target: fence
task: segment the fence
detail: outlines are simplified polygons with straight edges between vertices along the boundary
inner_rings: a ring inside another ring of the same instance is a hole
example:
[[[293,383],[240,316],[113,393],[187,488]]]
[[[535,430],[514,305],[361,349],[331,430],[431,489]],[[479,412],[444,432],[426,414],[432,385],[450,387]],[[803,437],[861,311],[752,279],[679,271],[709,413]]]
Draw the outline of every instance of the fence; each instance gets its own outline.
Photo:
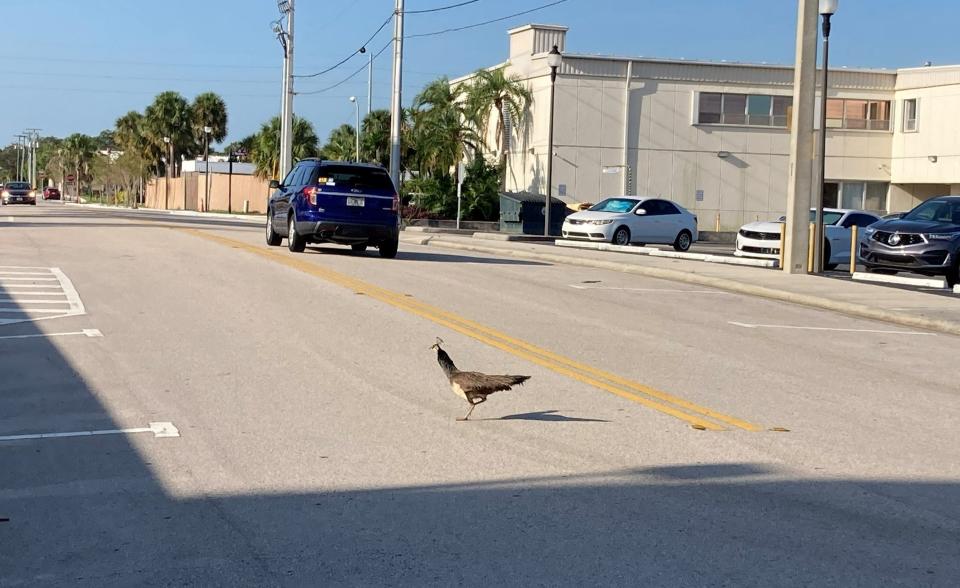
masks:
[[[254,176],[233,174],[210,173],[210,182],[209,199],[207,194],[205,173],[186,173],[178,178],[157,178],[149,182],[146,188],[145,204],[148,208],[205,211],[209,200],[209,211],[220,211],[243,212],[245,201],[249,212],[264,213],[270,192],[268,182]]]

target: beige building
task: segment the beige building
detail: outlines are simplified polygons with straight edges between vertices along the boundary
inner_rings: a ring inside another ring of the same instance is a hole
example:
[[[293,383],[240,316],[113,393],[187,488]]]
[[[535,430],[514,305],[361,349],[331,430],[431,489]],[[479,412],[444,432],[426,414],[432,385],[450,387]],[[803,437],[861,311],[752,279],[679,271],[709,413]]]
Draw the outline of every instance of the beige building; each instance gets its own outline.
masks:
[[[786,208],[789,149],[788,110],[792,103],[793,66],[582,55],[565,47],[566,27],[530,25],[509,31],[509,58],[500,65],[526,82],[534,95],[526,121],[514,121],[508,156],[508,190],[545,193],[550,81],[546,55],[555,44],[565,54],[556,83],[553,195],[567,202],[595,202],[606,196],[623,194],[654,195],[673,199],[698,214],[702,229],[734,230],[745,222],[778,217]],[[960,193],[960,79],[960,65],[893,70],[831,69],[827,114],[827,150],[825,204],[884,212],[905,211],[929,196]],[[451,83],[469,82],[469,75]]]

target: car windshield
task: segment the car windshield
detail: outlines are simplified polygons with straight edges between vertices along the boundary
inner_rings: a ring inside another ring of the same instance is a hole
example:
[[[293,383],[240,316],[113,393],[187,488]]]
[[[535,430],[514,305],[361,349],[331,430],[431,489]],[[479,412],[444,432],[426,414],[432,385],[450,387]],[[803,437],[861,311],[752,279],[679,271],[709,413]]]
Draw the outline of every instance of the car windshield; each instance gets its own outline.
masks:
[[[8,189],[12,189],[21,190],[28,189],[30,188],[30,184],[26,182],[9,182],[3,186]]]
[[[324,165],[319,173],[318,183],[348,188],[389,191],[393,191],[393,185],[389,176],[384,170],[357,166],[335,165]]]
[[[927,221],[949,223],[960,225],[960,200],[935,200],[924,202],[902,217],[903,220],[916,221]]]
[[[841,219],[844,215],[844,213],[840,212],[823,211],[823,221],[824,225],[836,225]],[[811,209],[810,214],[809,222],[813,223],[816,219],[816,211]]]
[[[609,198],[600,202],[589,209],[591,211],[600,212],[623,213],[629,212],[638,202],[637,200],[620,198]]]

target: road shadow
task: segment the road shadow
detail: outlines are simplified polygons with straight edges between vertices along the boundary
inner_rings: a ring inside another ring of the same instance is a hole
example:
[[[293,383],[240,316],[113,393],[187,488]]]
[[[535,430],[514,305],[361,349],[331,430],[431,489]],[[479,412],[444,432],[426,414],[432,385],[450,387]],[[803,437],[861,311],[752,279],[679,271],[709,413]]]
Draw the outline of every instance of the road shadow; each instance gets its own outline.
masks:
[[[231,463],[220,447],[184,426],[181,439],[160,439],[122,434],[0,442],[0,586],[435,586],[957,586],[960,579],[960,485],[954,480],[852,479],[801,476],[762,463],[689,463],[634,469],[603,469],[583,475],[504,475],[500,468],[472,458],[482,445],[455,446],[446,456],[402,448],[403,463],[392,462],[389,455],[364,455],[365,460],[383,459],[383,470],[407,468],[412,484],[356,483],[357,456],[345,445],[309,446],[296,434],[283,440],[251,434],[247,443],[270,447],[274,461]],[[146,425],[148,420],[190,420],[189,413],[152,415],[133,405],[103,406],[108,391],[84,379],[70,357],[110,363],[108,351],[96,348],[104,339],[36,337],[0,340],[0,435],[114,429]],[[56,331],[55,321],[0,327],[0,337]],[[429,477],[454,478],[443,468],[452,455],[465,464],[464,482],[433,483]],[[156,349],[148,361],[169,361],[172,372],[184,349]],[[259,420],[277,401],[276,396],[255,391],[263,406],[246,405]],[[382,442],[382,431],[371,429],[355,442],[373,447]],[[336,427],[338,417],[317,408],[317,427]],[[552,410],[504,418],[566,419]],[[303,457],[324,451],[322,465],[307,469]],[[222,398],[226,420],[232,421],[233,396]],[[243,492],[216,490],[225,479]],[[502,437],[487,442],[522,444],[522,439]],[[164,395],[162,381],[144,393]],[[189,409],[189,405],[169,401],[168,410]],[[436,433],[425,427],[421,433],[430,443]],[[542,463],[536,471],[568,468]],[[152,459],[163,459],[163,470],[155,471]],[[616,447],[611,451],[639,451],[633,447]]]
[[[600,419],[571,417],[560,414],[557,410],[547,410],[545,411],[540,411],[520,414],[508,415],[497,418],[479,419],[477,420],[490,420],[494,421],[499,420],[517,420],[547,422],[577,422],[606,423],[611,421]]]

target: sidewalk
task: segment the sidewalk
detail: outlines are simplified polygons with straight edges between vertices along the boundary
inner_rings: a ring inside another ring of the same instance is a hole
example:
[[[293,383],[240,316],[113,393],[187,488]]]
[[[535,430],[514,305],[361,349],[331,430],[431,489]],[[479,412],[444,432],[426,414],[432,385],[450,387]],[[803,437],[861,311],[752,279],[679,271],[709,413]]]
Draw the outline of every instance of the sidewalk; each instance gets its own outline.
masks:
[[[949,293],[907,289],[856,282],[849,279],[806,275],[790,275],[778,270],[715,264],[695,261],[634,255],[627,253],[562,248],[552,245],[507,241],[489,241],[452,235],[407,234],[401,234],[401,240],[407,243],[557,263],[598,268],[711,287],[734,292],[834,311],[858,317],[882,321],[909,327],[960,335],[960,297]]]

